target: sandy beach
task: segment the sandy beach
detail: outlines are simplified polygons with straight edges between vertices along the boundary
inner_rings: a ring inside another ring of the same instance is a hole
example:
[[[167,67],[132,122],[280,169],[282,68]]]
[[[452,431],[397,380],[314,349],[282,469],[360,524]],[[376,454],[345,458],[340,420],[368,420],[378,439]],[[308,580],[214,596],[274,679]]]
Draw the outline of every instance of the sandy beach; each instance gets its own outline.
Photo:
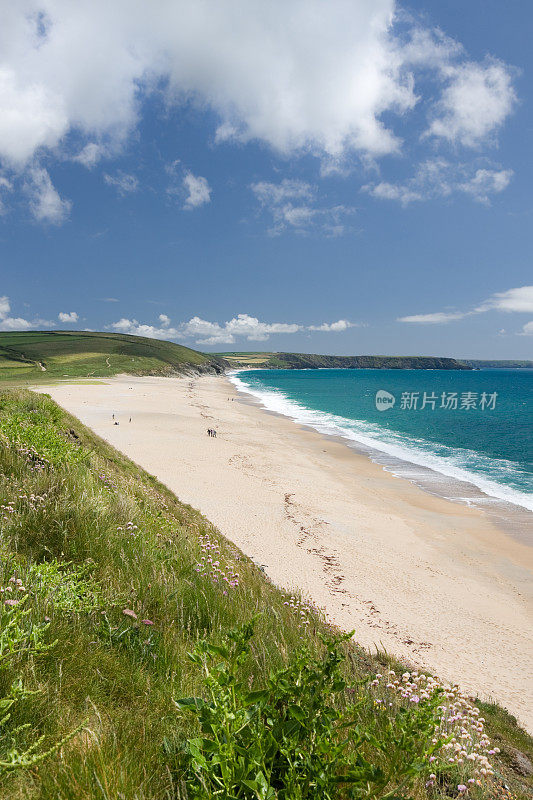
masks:
[[[380,647],[488,699],[499,701],[533,733],[533,622],[531,613],[533,550],[510,536],[481,511],[434,497],[336,442],[241,400],[227,377],[162,378],[122,376],[92,384],[67,384],[38,388],[167,485],[181,500],[199,509],[222,533],[259,564],[276,584],[290,591],[298,591],[325,610],[328,618],[346,630],[355,630],[356,641],[368,648]],[[217,439],[207,437],[207,428],[217,428]],[[113,425],[112,413],[120,424]]]

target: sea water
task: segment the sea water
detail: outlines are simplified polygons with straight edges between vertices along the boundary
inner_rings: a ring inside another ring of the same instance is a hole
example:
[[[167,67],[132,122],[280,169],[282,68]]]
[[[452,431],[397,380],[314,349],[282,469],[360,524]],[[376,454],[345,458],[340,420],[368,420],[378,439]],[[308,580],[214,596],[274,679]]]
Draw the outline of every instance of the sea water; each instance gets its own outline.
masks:
[[[533,512],[533,370],[479,370],[473,371],[423,370],[319,369],[315,370],[251,370],[234,372],[232,379],[237,388],[256,398],[266,409],[286,416],[323,434],[341,437],[350,445],[365,452],[387,468],[441,495],[473,502],[504,502]]]

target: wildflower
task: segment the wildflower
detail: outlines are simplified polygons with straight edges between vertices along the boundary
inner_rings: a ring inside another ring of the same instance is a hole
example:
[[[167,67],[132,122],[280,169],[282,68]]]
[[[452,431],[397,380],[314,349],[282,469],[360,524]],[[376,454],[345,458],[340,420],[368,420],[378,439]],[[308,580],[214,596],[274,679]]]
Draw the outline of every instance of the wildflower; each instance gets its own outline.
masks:
[[[457,787],[458,791],[462,793],[463,792],[467,791],[468,787],[464,784],[459,784]]]
[[[134,619],[137,619],[137,615],[136,614],[133,610],[127,608],[122,611],[123,615],[128,616]]]
[[[153,621],[152,621],[148,619],[144,619],[143,618],[142,623],[147,626],[151,626],[154,624]]]
[[[6,599],[4,602],[5,605],[8,606],[12,607],[18,605],[18,602],[20,601],[13,599]]]

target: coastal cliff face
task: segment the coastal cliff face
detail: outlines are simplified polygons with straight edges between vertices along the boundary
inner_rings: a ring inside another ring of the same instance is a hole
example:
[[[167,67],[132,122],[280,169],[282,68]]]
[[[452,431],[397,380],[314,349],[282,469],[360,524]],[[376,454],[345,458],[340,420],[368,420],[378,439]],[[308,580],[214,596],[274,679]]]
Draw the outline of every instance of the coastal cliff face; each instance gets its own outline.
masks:
[[[229,362],[232,367],[256,367],[266,369],[317,369],[322,368],[345,369],[423,369],[456,370],[471,370],[471,366],[452,358],[412,356],[338,356],[311,354],[281,353],[229,353],[219,354],[225,362]]]

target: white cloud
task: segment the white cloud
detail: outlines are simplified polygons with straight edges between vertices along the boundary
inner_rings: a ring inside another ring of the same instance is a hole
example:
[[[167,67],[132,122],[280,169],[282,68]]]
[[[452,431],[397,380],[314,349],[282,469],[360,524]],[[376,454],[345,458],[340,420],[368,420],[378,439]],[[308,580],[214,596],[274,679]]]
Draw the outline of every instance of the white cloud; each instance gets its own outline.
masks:
[[[338,236],[344,232],[346,219],[355,213],[355,208],[339,205],[328,207],[321,207],[316,204],[317,188],[308,183],[298,180],[283,179],[279,184],[263,181],[252,184],[251,188],[263,208],[271,218],[272,222],[269,232],[274,236],[286,230],[290,230],[300,233],[307,233],[313,231],[319,231],[329,236]]]
[[[167,340],[178,338],[180,332],[176,329],[171,327],[158,327],[140,323],[135,319],[122,318],[118,322],[112,323],[110,327],[117,332],[146,337]]]
[[[37,221],[58,225],[62,224],[69,215],[72,203],[68,200],[62,199],[54,186],[46,169],[39,167],[33,167],[29,170],[25,186],[25,190],[30,200],[30,210]]]
[[[491,195],[502,192],[509,185],[514,171],[494,168],[481,167],[477,168],[475,164],[454,164],[444,159],[436,157],[425,161],[419,165],[413,177],[402,183],[382,182],[364,185],[361,189],[377,199],[399,201],[404,207],[413,202],[448,197],[453,194],[463,193],[482,203],[489,204]]]
[[[186,323],[181,326],[182,335],[195,337],[198,344],[205,344],[209,345],[223,343],[234,343],[237,338],[244,338],[249,341],[266,341],[271,334],[280,333],[290,334],[303,330],[303,326],[293,323],[263,323],[256,318],[246,314],[239,314],[222,325],[204,320],[198,317],[194,317]]]
[[[94,142],[88,142],[77,155],[73,157],[73,160],[85,166],[89,169],[92,169],[106,154],[106,149],[100,145]]]
[[[500,293],[496,293],[479,307],[475,310],[479,312],[495,309],[502,311],[522,313],[533,313],[533,286],[524,286],[511,289]]]
[[[469,62],[459,65],[447,66],[443,73],[449,82],[438,105],[438,114],[429,127],[428,135],[443,138],[454,144],[458,143],[468,147],[477,147],[500,127],[511,112],[516,102],[516,97],[512,84],[510,71],[506,64],[496,60],[489,60],[484,63]]]
[[[175,327],[170,326],[170,318],[162,313],[159,317],[160,327],[140,323],[135,319],[123,318],[109,326],[117,332],[162,339],[194,339],[197,345],[232,344],[241,339],[252,342],[266,341],[274,334],[292,334],[305,331],[341,332],[357,325],[342,319],[335,322],[318,325],[305,326],[297,323],[267,323],[247,314],[240,314],[223,323],[207,321],[197,315]]]
[[[333,332],[341,332],[353,327],[356,327],[360,324],[356,323],[353,323],[343,319],[341,319],[332,323],[324,323],[320,325],[316,326],[308,326],[308,330],[312,331]]]
[[[10,317],[11,306],[8,296],[0,296],[0,331],[11,331],[26,330],[35,327],[35,324],[25,319],[18,317]]]
[[[412,323],[432,324],[445,323],[470,316],[494,310],[507,312],[522,313],[533,313],[533,286],[524,286],[511,289],[500,293],[496,293],[476,307],[467,311],[438,312],[400,317],[396,321]]]
[[[524,325],[522,331],[522,335],[533,335],[533,321],[530,321]]]
[[[124,196],[131,193],[136,192],[139,186],[139,182],[136,176],[119,171],[114,175],[104,174],[104,180],[106,184],[116,188],[120,196]]]
[[[76,323],[79,319],[77,312],[74,311],[70,312],[59,312],[58,317],[59,320],[64,323]]]
[[[13,187],[12,182],[3,176],[0,175],[0,216],[5,212],[5,206],[1,194],[3,192],[8,192],[12,191]]]
[[[144,96],[165,86],[166,103],[178,105],[192,100],[211,108],[218,119],[217,140],[259,141],[284,154],[311,153],[334,160],[350,154],[374,157],[398,151],[402,145],[394,124],[418,104],[430,111],[444,84],[444,92],[430,126],[430,135],[470,146],[493,134],[513,108],[514,97],[509,69],[499,61],[468,62],[459,43],[410,21],[410,35],[397,35],[397,3],[393,0],[328,0],[287,0],[266,3],[262,0],[221,0],[193,3],[182,0],[162,0],[156,6],[136,0],[26,0],[16,3],[3,2],[0,36],[0,157],[10,165],[20,167],[31,162],[39,151],[55,151],[71,131],[91,142],[122,142],[136,128]],[[90,165],[97,151],[82,149],[77,159]]]
[[[463,318],[473,313],[474,312],[435,312],[435,313],[412,315],[398,318],[398,321],[404,322],[428,324],[439,324]]]
[[[463,183],[458,184],[457,189],[473,196],[477,201],[481,202],[488,203],[491,195],[502,191],[507,188],[513,175],[513,170],[500,170],[478,169],[472,177]]]
[[[35,324],[23,318],[13,318],[10,317],[0,320],[0,330],[5,331],[21,331],[31,329],[35,327]]]
[[[211,189],[206,178],[199,176],[195,176],[192,172],[187,171],[183,179],[183,186],[187,194],[184,205],[185,209],[193,209],[210,202],[211,198]]]

